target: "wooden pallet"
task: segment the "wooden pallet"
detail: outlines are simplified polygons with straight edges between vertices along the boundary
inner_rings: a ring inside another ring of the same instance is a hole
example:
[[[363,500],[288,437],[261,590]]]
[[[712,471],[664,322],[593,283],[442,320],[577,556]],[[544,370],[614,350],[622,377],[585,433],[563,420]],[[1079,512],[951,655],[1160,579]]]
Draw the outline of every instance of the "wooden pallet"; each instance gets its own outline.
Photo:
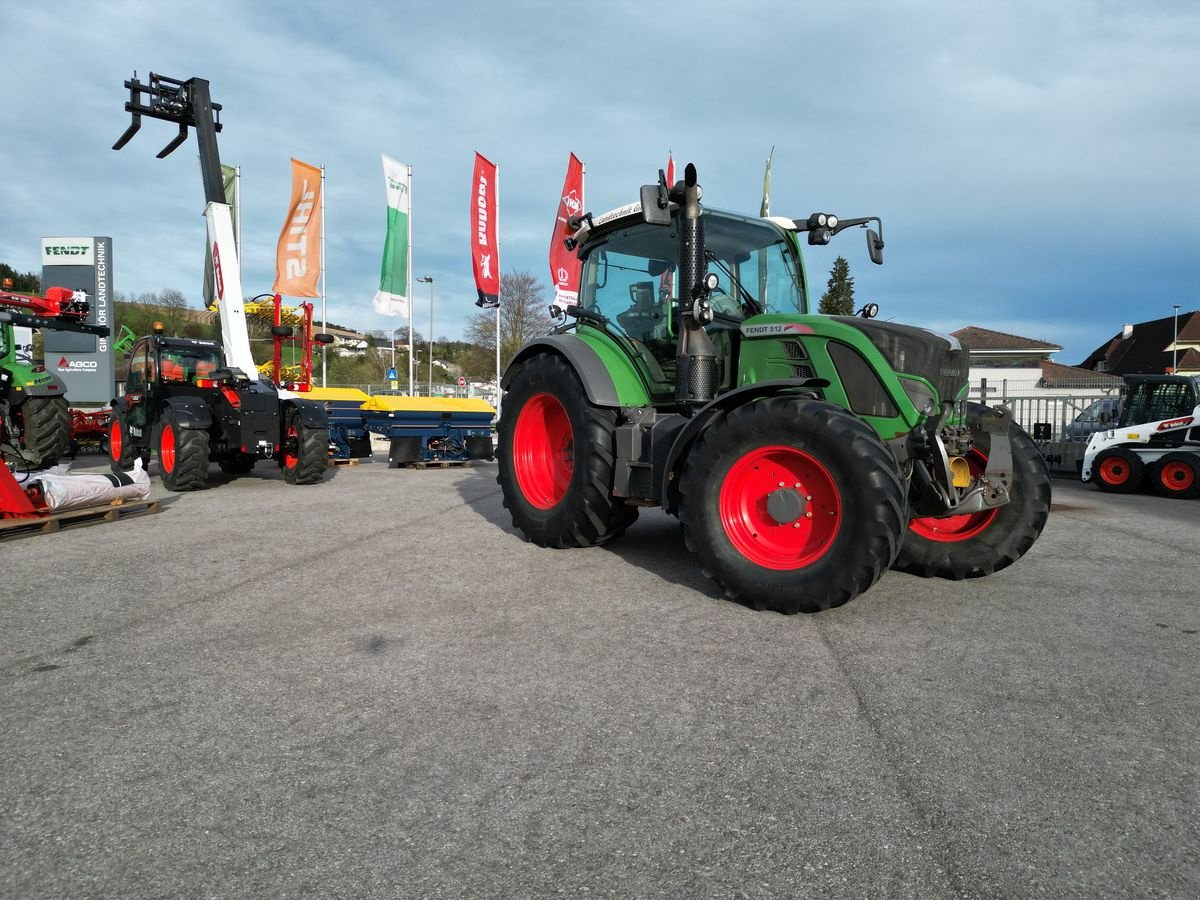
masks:
[[[343,467],[348,466],[357,466],[361,463],[359,458],[354,458],[344,459],[331,457],[327,459],[327,468]]]
[[[410,468],[417,469],[440,468],[471,467],[474,463],[474,460],[434,460],[432,461],[419,461],[403,463],[399,464],[398,468]]]
[[[160,503],[157,499],[140,501],[115,501],[111,504],[68,510],[33,519],[0,519],[0,541],[52,532],[160,512]]]

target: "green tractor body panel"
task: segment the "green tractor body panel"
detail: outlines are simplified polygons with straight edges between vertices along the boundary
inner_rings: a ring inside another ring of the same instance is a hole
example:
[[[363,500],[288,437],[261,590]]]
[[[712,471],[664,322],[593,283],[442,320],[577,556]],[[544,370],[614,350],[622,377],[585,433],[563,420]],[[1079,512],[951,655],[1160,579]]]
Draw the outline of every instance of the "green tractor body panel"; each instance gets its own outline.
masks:
[[[619,406],[630,407],[647,406],[650,402],[650,396],[645,381],[626,351],[620,348],[612,336],[599,329],[584,324],[577,333],[576,337],[595,352],[611,377]]]
[[[530,341],[510,363],[501,381],[502,386],[507,390],[512,374],[535,355],[547,352],[562,356],[576,373],[582,383],[589,402],[599,407],[635,407],[648,405],[650,401],[645,382],[626,352],[620,348],[614,338],[599,329],[582,325],[576,334],[553,334]]]

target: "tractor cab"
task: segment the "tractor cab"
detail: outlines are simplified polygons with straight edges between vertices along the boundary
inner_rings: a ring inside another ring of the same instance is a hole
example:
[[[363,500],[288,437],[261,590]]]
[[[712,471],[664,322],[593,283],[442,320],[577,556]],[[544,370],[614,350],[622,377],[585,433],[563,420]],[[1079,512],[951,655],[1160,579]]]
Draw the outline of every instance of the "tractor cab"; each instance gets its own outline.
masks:
[[[603,318],[609,329],[625,338],[653,399],[664,402],[675,395],[681,282],[679,275],[679,219],[674,216],[668,228],[645,222],[639,207],[622,215],[623,209],[596,218],[596,225],[584,244],[580,307]],[[704,209],[701,216],[705,235],[705,254],[712,286],[708,296],[713,316],[703,327],[717,349],[719,392],[736,387],[740,326],[744,319],[765,313],[793,314],[808,312],[803,267],[788,234],[770,222],[723,211]]]

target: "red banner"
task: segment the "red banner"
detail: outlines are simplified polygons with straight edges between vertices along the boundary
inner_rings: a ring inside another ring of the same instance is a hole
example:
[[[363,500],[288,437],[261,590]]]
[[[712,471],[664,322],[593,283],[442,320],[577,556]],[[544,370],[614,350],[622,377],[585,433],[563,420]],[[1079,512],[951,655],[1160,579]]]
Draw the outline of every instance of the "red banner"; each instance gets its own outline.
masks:
[[[572,305],[578,303],[578,286],[581,264],[574,251],[566,249],[564,241],[572,232],[568,225],[569,217],[582,215],[584,211],[584,165],[572,152],[569,159],[566,177],[557,210],[556,219],[549,252],[549,264],[552,280],[555,286],[555,303],[562,305]]]
[[[662,274],[660,281],[660,302],[668,305],[673,295],[673,269],[669,269]],[[665,175],[668,191],[674,186],[676,176],[673,155],[669,152]]]
[[[499,305],[500,285],[498,242],[498,168],[477,152],[475,158],[470,209],[472,225],[471,236],[473,267],[478,294],[476,305],[483,308],[495,308]]]
[[[279,238],[277,248],[277,270],[272,292],[295,297],[319,297],[318,283],[321,269],[321,169],[292,158],[293,188],[288,214]]]

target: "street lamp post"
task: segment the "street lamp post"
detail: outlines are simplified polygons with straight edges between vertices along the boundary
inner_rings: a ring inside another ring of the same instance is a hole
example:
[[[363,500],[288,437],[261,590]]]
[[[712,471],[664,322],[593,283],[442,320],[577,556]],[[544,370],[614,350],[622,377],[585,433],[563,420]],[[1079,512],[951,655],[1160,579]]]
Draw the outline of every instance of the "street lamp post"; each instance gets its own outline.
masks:
[[[429,396],[432,396],[433,345],[433,329],[434,279],[431,275],[416,279],[421,283],[428,283],[430,286],[430,319],[428,343],[429,357],[429,375],[428,386]]]
[[[1173,304],[1174,316],[1173,360],[1172,369],[1173,375],[1177,369],[1178,343],[1178,317],[1180,304]]]

